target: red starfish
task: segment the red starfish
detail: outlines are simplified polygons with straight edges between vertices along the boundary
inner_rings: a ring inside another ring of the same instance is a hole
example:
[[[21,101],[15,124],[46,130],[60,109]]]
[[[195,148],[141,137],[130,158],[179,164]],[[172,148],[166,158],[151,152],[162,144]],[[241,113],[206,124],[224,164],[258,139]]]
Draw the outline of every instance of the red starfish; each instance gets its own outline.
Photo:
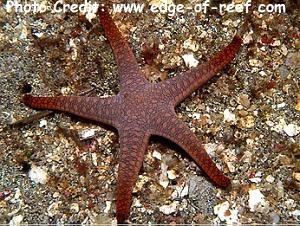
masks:
[[[142,165],[148,141],[151,135],[157,135],[168,139],[176,144],[189,154],[192,158],[204,171],[215,184],[222,187],[226,187],[230,184],[230,180],[218,169],[197,138],[184,123],[178,120],[174,108],[179,103],[204,84],[215,75],[227,64],[234,58],[240,47],[241,43],[241,39],[235,36],[230,44],[224,48],[215,56],[210,61],[167,80],[156,84],[148,82],[143,76],[139,68],[139,66],[128,44],[114,23],[111,17],[106,9],[100,8],[99,15],[100,20],[114,53],[121,84],[121,91],[115,96],[106,98],[78,96],[36,97],[29,95],[24,95],[23,102],[28,106],[37,109],[48,109],[66,112],[113,126],[119,131],[120,153],[118,173],[118,181],[116,191],[116,216],[119,223],[126,221],[129,217],[132,194],[132,190],[137,178],[140,169]]]

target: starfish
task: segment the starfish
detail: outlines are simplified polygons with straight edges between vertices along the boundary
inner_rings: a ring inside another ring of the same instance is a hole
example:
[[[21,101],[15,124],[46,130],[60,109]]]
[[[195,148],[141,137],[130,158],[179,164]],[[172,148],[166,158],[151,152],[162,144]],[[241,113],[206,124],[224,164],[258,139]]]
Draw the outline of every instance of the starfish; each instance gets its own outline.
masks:
[[[119,224],[125,222],[129,219],[133,187],[137,179],[139,171],[142,165],[150,136],[157,135],[167,139],[181,147],[196,163],[216,185],[224,188],[230,185],[230,179],[223,174],[217,167],[195,135],[191,131],[188,126],[179,120],[175,112],[175,107],[182,101],[214,76],[235,57],[241,45],[241,37],[235,36],[231,42],[207,62],[169,79],[156,83],[151,83],[144,78],[131,48],[114,23],[107,9],[102,7],[97,11],[106,36],[109,41],[114,54],[118,69],[119,78],[121,85],[118,95],[103,98],[99,97],[76,96],[37,97],[26,93],[23,98],[23,104],[35,109],[45,109],[65,112],[112,126],[117,129],[119,136],[120,150],[116,194],[116,217]]]

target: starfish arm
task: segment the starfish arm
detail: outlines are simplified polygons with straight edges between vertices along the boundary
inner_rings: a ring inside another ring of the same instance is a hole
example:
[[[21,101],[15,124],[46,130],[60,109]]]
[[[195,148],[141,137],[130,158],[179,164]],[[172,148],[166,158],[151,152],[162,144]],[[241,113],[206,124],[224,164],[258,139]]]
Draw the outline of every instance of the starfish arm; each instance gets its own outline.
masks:
[[[126,128],[128,129],[123,129],[119,132],[120,152],[118,175],[117,187],[116,194],[116,215],[118,223],[123,223],[127,220],[129,216],[131,203],[132,193],[133,188],[138,176],[139,171],[142,165],[149,138],[149,135],[146,135],[143,131],[137,130],[133,128]]]
[[[162,86],[167,88],[171,93],[170,97],[172,102],[176,105],[179,103],[204,84],[220,71],[223,67],[233,60],[235,56],[239,50],[242,42],[242,38],[235,36],[230,44],[225,47],[215,56],[207,62],[189,70],[177,76],[162,82]]]
[[[119,75],[121,86],[129,86],[133,84],[147,83],[147,81],[142,75],[135,57],[128,43],[119,30],[113,21],[106,7],[101,7],[99,10],[99,17],[105,33],[109,41],[114,53]]]
[[[23,98],[23,103],[27,106],[36,109],[43,109],[52,110],[70,113],[90,120],[97,121],[110,125],[114,126],[114,120],[117,114],[117,110],[118,102],[117,96],[105,98],[92,97],[76,96],[67,96],[45,97],[37,97],[27,94]]]
[[[221,187],[226,187],[230,184],[230,180],[225,176],[221,170],[219,170],[213,161],[208,154],[205,149],[197,138],[185,124],[177,119],[175,115],[174,117],[169,117],[161,123],[157,124],[156,128],[154,131],[155,135],[161,136],[168,139],[176,144],[189,154],[199,167],[201,167],[211,180],[217,185]]]

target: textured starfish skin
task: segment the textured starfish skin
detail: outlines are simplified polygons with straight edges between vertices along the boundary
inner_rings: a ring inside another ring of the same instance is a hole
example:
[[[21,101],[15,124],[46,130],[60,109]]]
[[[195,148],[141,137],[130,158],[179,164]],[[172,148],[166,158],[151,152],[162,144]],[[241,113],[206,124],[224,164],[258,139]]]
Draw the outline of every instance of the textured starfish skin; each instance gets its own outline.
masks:
[[[99,11],[99,17],[105,33],[113,50],[118,69],[121,86],[120,92],[115,96],[106,98],[79,96],[35,97],[28,94],[23,97],[23,101],[27,106],[37,109],[47,109],[70,113],[78,116],[110,125],[114,127],[118,130],[120,146],[120,153],[116,194],[116,216],[119,223],[125,222],[129,217],[133,187],[138,176],[138,173],[142,165],[148,141],[151,135],[157,135],[168,139],[176,144],[189,154],[215,184],[221,187],[226,187],[230,184],[230,180],[218,169],[197,138],[184,123],[177,118],[175,111],[175,106],[215,75],[227,64],[234,58],[241,45],[241,39],[236,35],[230,44],[225,47],[209,61],[177,76],[156,84],[148,82],[141,73],[137,62],[127,42],[121,34],[106,9],[102,8]]]

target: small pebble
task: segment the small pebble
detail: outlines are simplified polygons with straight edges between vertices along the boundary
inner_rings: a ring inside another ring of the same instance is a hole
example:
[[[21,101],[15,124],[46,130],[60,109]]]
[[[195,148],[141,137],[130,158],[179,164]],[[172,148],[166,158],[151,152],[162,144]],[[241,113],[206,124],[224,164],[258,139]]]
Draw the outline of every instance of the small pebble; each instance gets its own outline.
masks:
[[[279,40],[275,40],[272,44],[271,42],[271,46],[276,47],[276,46],[280,46],[281,45],[281,41]]]
[[[283,129],[286,134],[291,137],[298,135],[300,133],[300,129],[297,125],[293,124],[290,124],[286,125]]]
[[[250,32],[246,33],[243,37],[243,44],[249,44],[252,40],[253,42],[253,35],[252,37],[253,31]]]
[[[295,210],[289,213],[291,213],[291,215],[298,216],[299,218],[300,214],[300,209],[296,209],[298,210]]]
[[[191,51],[196,52],[199,48],[199,47],[198,43],[190,38],[186,40],[185,40],[183,44],[183,48],[186,49],[193,50]]]
[[[291,199],[287,199],[284,203],[288,209],[294,208],[295,206],[295,200]]]
[[[281,78],[286,78],[290,72],[288,68],[285,66],[281,66],[278,68]]]
[[[193,53],[188,53],[183,55],[182,56],[182,57],[187,67],[192,68],[192,67],[196,67],[198,65],[199,61],[194,57]]]
[[[10,220],[9,225],[10,226],[20,226],[22,221],[23,221],[24,216],[22,215],[19,215],[15,216]]]
[[[149,181],[149,177],[148,176],[140,175],[139,175],[138,179],[134,187],[133,192],[136,192],[134,193],[141,191],[141,190],[145,183]]]
[[[70,211],[73,213],[78,213],[79,211],[79,207],[78,203],[72,203],[70,207]]]
[[[39,126],[40,128],[48,126],[47,125],[47,120],[43,119],[41,120],[40,121]]]
[[[234,224],[238,222],[238,210],[235,209],[231,210],[229,209],[229,205],[230,206],[228,201],[226,201],[222,203],[215,206],[214,209],[214,214],[218,216],[218,217],[222,222],[226,222],[226,224],[230,225]]]
[[[41,168],[33,165],[30,170],[29,173],[29,177],[32,181],[36,183],[45,184],[47,182],[48,178],[47,172]]]
[[[24,19],[23,21],[19,21],[19,23],[16,28],[16,30],[18,30],[20,32],[19,37],[19,39],[24,40],[22,39],[27,39],[27,38],[30,33],[30,31],[27,26],[27,23]]]
[[[233,162],[226,162],[226,164],[230,172],[233,173],[237,170],[236,169]]]
[[[174,190],[171,196],[173,200],[180,198],[182,198],[188,195],[189,194],[189,190],[188,183],[184,184],[182,184],[176,185]]]
[[[269,175],[266,177],[266,181],[270,183],[272,183],[276,180],[275,179],[273,176]]]
[[[171,214],[172,213],[176,212],[177,207],[178,203],[178,201],[173,201],[172,203],[168,205],[164,205],[160,207],[159,206],[159,211],[167,215]]]
[[[224,122],[236,122],[236,117],[234,113],[230,112],[230,111],[229,109],[225,109],[223,114],[224,116]]]
[[[214,214],[218,216],[219,217],[221,221],[225,221],[226,217],[225,219],[225,214],[229,209],[229,202],[227,201],[224,202],[215,206],[214,207]]]
[[[143,206],[140,201],[139,199],[135,198],[134,199],[132,205],[132,206],[140,208]],[[104,209],[104,211],[105,211],[105,210]]]
[[[161,153],[155,150],[154,150],[152,154],[152,157],[157,158],[155,159],[161,160],[162,158]]]
[[[95,11],[94,13],[91,9],[90,11],[87,11],[85,16],[88,21],[91,22],[91,20],[97,17],[97,15]]]
[[[106,213],[108,213],[110,211],[112,203],[112,201],[106,201],[106,206],[103,212]]]
[[[60,197],[59,196],[59,192],[55,192],[52,196],[54,198]]]
[[[300,173],[298,171],[297,173],[293,173],[293,177],[298,181],[300,181]]]
[[[277,107],[279,109],[284,108],[286,105],[286,103],[280,103],[282,104],[278,104]]]
[[[79,131],[79,136],[80,140],[90,139],[91,138],[95,136],[95,131],[96,133],[97,129],[86,129],[88,130],[84,130],[80,132]]]
[[[299,67],[300,63],[300,51],[296,52],[290,53],[287,55],[286,65],[291,67],[294,68]]]
[[[168,170],[167,173],[168,179],[172,180],[176,179],[178,175],[176,173],[174,170]]]
[[[163,161],[161,164],[161,171],[162,171],[159,178],[159,183],[163,188],[167,188],[168,184],[169,186],[169,181],[167,173],[167,166]]]
[[[286,56],[288,52],[288,50],[286,46],[286,45],[283,44],[281,47],[281,51],[284,56]]]
[[[275,213],[271,213],[270,215],[270,219],[273,224],[278,224],[280,220],[280,219],[279,215]]]
[[[218,149],[218,145],[214,143],[206,143],[208,144],[204,144],[205,149],[208,154],[213,157],[214,157],[217,149]]]
[[[192,115],[191,113],[191,117],[194,119],[198,119],[196,120],[200,119],[201,115],[200,113],[193,113]]]
[[[240,118],[240,126],[243,128],[250,128],[254,127],[255,123],[255,120],[253,116],[252,115],[248,115],[248,116]]]
[[[242,94],[240,95],[239,96],[237,102],[243,106],[243,107],[248,108],[249,108],[251,103],[250,100],[249,96],[246,94]]]
[[[62,203],[62,201],[58,201],[53,203],[48,207],[47,212],[48,216],[51,217],[52,217],[59,213],[59,207]]]
[[[248,193],[249,193],[249,197],[248,204],[251,212],[255,212],[258,206],[266,201],[264,201],[264,195],[259,191],[261,190],[255,189],[251,190],[249,190]]]
[[[260,61],[256,59],[250,59],[249,62],[250,66],[255,67],[262,67],[263,65],[264,64]]]
[[[261,178],[253,177],[255,178],[250,178],[249,181],[250,181],[257,184],[261,182],[263,180]]]
[[[97,166],[98,165],[97,160],[97,153],[93,152],[92,154],[91,152],[92,161],[94,166]]]

